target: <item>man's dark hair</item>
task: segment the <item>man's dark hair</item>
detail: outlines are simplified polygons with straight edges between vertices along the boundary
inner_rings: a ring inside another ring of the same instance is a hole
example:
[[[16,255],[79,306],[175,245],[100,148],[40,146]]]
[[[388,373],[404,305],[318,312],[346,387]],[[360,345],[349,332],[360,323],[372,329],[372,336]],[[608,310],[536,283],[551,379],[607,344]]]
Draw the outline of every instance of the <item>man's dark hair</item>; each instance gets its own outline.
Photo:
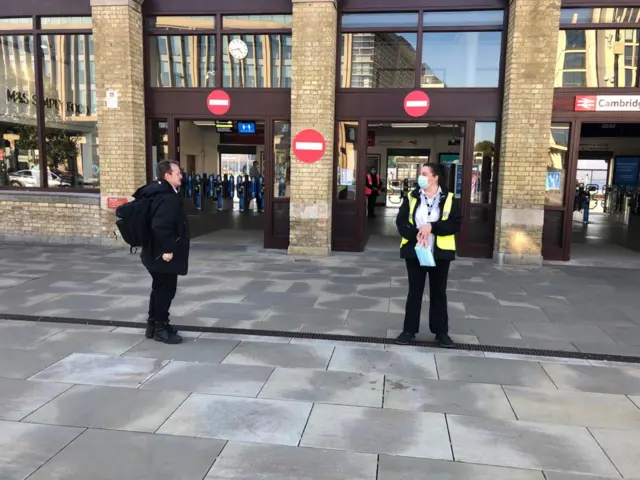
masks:
[[[256,159],[254,162],[253,160],[253,165],[255,165],[259,163]]]
[[[172,165],[176,165],[180,169],[180,165],[174,161],[166,160],[158,163],[157,167],[158,177],[159,180],[164,180],[167,173],[172,174]]]

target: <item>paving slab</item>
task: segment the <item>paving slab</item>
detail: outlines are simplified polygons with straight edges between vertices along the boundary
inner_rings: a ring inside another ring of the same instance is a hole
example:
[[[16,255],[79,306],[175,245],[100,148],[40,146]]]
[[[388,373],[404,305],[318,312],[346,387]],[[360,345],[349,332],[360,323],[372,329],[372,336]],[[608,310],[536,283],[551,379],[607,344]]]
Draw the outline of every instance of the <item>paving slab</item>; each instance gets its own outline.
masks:
[[[327,370],[336,371],[371,373],[398,375],[406,377],[429,378],[437,378],[437,373],[434,354],[406,348],[403,352],[398,350],[388,351],[381,351],[374,349],[363,349],[343,347],[336,347]]]
[[[470,415],[499,418],[516,419],[514,413],[501,386],[447,381],[409,378],[404,378],[388,375],[385,380],[385,386],[384,407],[392,409]]]
[[[379,460],[378,480],[423,480],[427,478],[431,480],[544,480],[545,478],[541,472],[509,468],[444,461],[412,458],[396,457],[384,455],[380,455]]]
[[[297,446],[304,429],[312,407],[310,403],[245,398],[241,397],[227,397],[211,395],[192,394],[157,432],[161,434],[212,438],[244,442],[267,443],[271,444]]]
[[[640,369],[631,367],[606,367],[575,365],[545,364],[542,366],[560,390],[574,390],[586,392],[619,394],[624,395],[640,395]]]
[[[505,385],[528,386],[536,388],[556,389],[554,384],[538,363],[490,358],[476,358],[457,356],[445,356],[435,355],[440,379],[446,380],[490,384]]]
[[[119,388],[76,385],[24,419],[25,422],[47,424],[141,432],[154,433],[187,397],[189,393],[181,392],[158,392],[128,388]]]
[[[620,479],[620,476],[612,477],[594,476],[592,475],[576,474],[556,472],[546,471],[544,473],[547,480],[607,480]]]
[[[175,345],[169,345],[150,339],[146,339],[127,351],[123,356],[134,358],[149,358],[165,360],[176,360],[194,362],[199,362],[218,363],[225,359],[229,354],[239,343],[238,341],[230,340],[209,339],[195,338],[185,338],[181,344]]]
[[[370,374],[299,369],[276,368],[260,393],[259,398],[291,400],[358,406],[382,407],[384,376],[379,374]]]
[[[238,396],[256,397],[273,371],[274,368],[248,365],[224,365],[173,361],[154,376],[141,387],[142,389],[207,393],[212,394]]]
[[[444,415],[434,413],[412,412],[371,408],[315,404],[300,444],[302,446],[343,450],[354,452],[395,455],[413,457],[452,460],[446,423]]]
[[[98,353],[116,355],[122,354],[144,340],[144,336],[128,334],[113,335],[109,332],[81,331],[75,331],[65,330],[42,341],[27,348],[30,350],[55,354],[85,353],[92,354]]]
[[[223,363],[228,364],[255,365],[279,367],[326,369],[334,349],[332,346],[318,346],[262,343],[254,342],[242,342],[226,358]]]
[[[65,357],[65,354],[54,354],[46,352],[32,351],[16,349],[0,349],[0,365],[3,365],[0,369],[0,378],[26,379],[59,361]]]
[[[531,322],[525,322],[517,320],[513,323],[523,338],[535,338],[544,340],[567,341],[571,341],[591,343],[615,343],[615,341],[596,325],[564,325],[550,324],[538,325]]]
[[[6,325],[0,325],[0,348],[5,348],[20,349],[32,345],[56,334],[62,331],[62,330],[55,328],[49,328],[42,326],[34,326],[30,328],[26,328],[19,326],[13,326],[4,324]]]
[[[71,385],[65,384],[47,383],[13,379],[6,379],[0,378],[0,420],[8,420],[19,421],[31,413],[44,405],[71,387]]]
[[[205,480],[285,480],[376,480],[376,455],[309,448],[229,442],[216,461]]]
[[[463,416],[448,415],[448,424],[455,457],[457,461],[536,470],[550,470],[573,473],[582,473],[600,475],[617,475],[616,469],[586,428],[551,425],[542,423]]]
[[[175,437],[169,436],[102,430],[88,430],[32,476],[28,480],[177,480],[200,480],[204,477],[224,445],[224,441],[205,439]]]
[[[617,468],[624,478],[640,478],[640,451],[638,447],[640,444],[640,432],[636,431],[625,431],[619,430],[590,428],[591,432],[599,444]]]
[[[4,421],[0,421],[0,479],[5,480],[24,480],[39,468],[82,433],[83,429],[67,427],[62,427],[43,425],[35,425]],[[53,477],[40,477],[49,480]],[[67,476],[64,480],[70,480]]]
[[[527,420],[560,425],[573,425],[580,426],[640,430],[640,410],[625,395],[618,395],[569,391],[557,391],[505,386],[504,389],[519,420]]]
[[[124,358],[102,355],[80,354],[73,354],[45,369],[30,378],[31,380],[103,386],[119,386],[136,388],[141,385],[169,362],[152,359]]]

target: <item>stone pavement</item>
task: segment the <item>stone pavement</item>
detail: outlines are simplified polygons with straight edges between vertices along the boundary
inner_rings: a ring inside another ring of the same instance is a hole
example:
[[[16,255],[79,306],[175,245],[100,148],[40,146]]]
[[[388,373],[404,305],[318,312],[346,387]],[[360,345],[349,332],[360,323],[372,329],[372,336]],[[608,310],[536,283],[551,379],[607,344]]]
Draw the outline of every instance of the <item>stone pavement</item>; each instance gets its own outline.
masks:
[[[129,328],[50,325],[8,320],[0,322],[0,476],[2,480],[399,480],[594,480],[640,477],[640,365],[619,366],[583,360],[526,360],[459,351],[430,351],[424,348],[375,345],[346,346],[328,341],[189,333],[183,345],[167,346],[144,338],[141,331]]]
[[[179,279],[179,290],[172,310],[173,322],[179,325],[308,332],[380,337],[394,336],[401,330],[407,285],[404,264],[399,258],[395,238],[371,243],[374,247],[361,254],[335,254],[327,258],[293,258],[280,251],[266,251],[252,245],[256,238],[250,237],[243,245],[228,230],[215,233],[216,244],[203,236],[194,242],[189,276]],[[457,342],[510,347],[635,356],[640,356],[640,269],[571,267],[554,265],[536,269],[497,266],[489,260],[458,259],[452,266],[449,290],[451,334]],[[84,247],[47,247],[0,244],[0,314],[65,317],[140,322],[145,320],[150,279],[135,256],[122,249],[103,249]],[[431,339],[426,321],[419,339]],[[428,297],[426,293],[423,314],[428,311]]]

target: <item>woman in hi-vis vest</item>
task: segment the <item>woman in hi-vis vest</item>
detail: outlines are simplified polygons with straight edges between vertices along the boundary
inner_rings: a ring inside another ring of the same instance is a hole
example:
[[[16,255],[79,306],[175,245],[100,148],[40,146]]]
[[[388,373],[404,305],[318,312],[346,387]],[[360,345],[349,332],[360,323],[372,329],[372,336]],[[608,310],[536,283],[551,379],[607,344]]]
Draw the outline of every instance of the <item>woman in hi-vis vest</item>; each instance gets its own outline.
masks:
[[[402,238],[401,245],[401,258],[405,259],[408,275],[409,290],[407,298],[403,331],[396,340],[397,344],[405,345],[410,343],[419,331],[422,302],[427,274],[429,277],[429,295],[430,299],[429,318],[430,329],[440,346],[453,349],[454,343],[448,335],[448,311],[446,294],[450,262],[455,259],[456,247],[455,235],[459,232],[461,224],[461,212],[459,203],[454,194],[448,191],[443,167],[438,164],[430,163],[423,165],[418,180],[418,187],[405,197],[399,211],[396,221],[397,228]],[[431,249],[435,262],[435,267],[424,267],[420,265],[415,249],[417,244]]]

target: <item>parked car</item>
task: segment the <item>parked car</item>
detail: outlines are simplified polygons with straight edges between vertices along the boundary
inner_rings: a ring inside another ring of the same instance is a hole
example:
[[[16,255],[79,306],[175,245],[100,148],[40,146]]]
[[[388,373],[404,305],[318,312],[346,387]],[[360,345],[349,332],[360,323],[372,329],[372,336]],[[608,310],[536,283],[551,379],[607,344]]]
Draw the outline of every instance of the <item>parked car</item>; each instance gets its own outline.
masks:
[[[40,170],[22,170],[9,173],[9,185],[11,186],[25,188],[35,188],[40,186]],[[50,187],[58,187],[67,188],[71,186],[69,182],[62,181],[59,176],[49,172],[49,176],[48,183]]]

